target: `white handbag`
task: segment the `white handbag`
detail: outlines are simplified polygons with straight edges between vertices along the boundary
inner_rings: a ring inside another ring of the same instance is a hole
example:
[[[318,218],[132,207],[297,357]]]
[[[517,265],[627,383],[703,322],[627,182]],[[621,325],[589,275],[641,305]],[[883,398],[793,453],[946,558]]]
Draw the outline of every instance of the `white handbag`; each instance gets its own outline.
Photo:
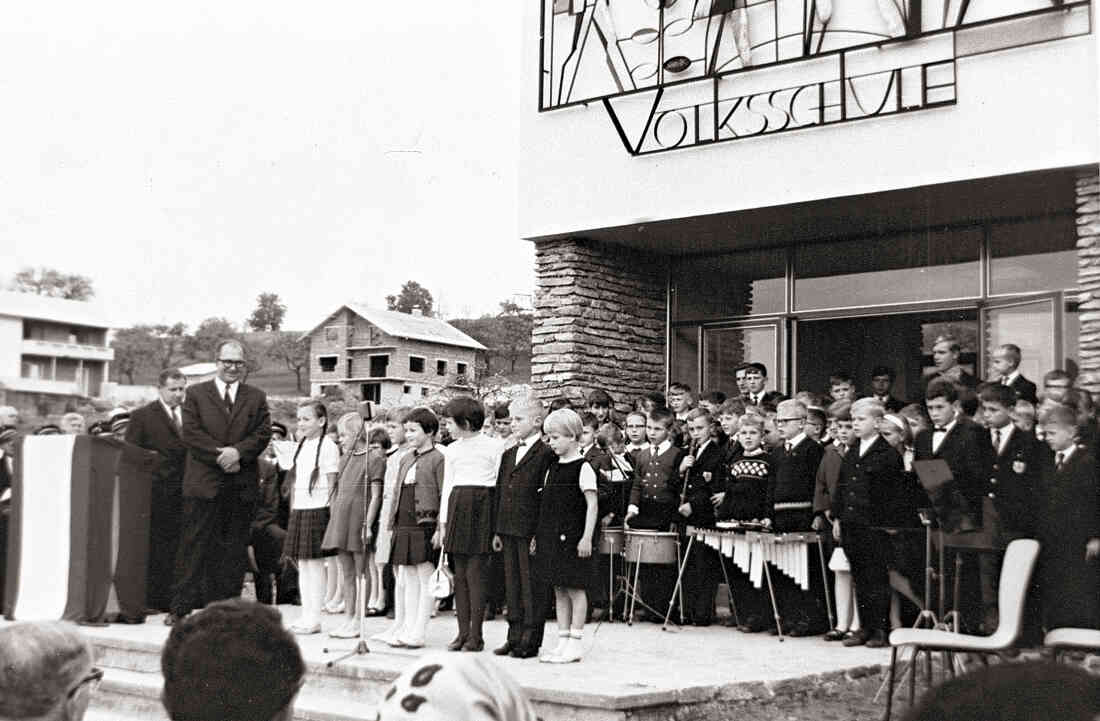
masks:
[[[429,591],[434,598],[441,599],[451,596],[454,592],[453,575],[447,566],[446,562],[447,554],[442,552],[438,565],[432,573],[429,579]]]

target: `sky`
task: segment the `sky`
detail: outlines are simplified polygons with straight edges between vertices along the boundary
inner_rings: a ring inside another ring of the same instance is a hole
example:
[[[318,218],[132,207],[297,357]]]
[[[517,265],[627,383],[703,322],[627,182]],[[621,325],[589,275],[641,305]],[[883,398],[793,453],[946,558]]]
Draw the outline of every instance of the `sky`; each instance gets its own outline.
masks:
[[[100,3],[46,2],[0,4],[0,247],[4,248],[3,283],[21,266],[45,266],[92,277],[98,300],[118,325],[184,322],[192,328],[209,316],[244,322],[261,292],[277,292],[288,307],[285,328],[304,330],[349,299],[384,307],[384,299],[411,278],[430,289],[444,317],[464,317],[497,310],[499,301],[533,291],[535,250],[516,233],[521,4],[496,0],[427,3],[383,2],[195,1],[171,4],[112,0]]]

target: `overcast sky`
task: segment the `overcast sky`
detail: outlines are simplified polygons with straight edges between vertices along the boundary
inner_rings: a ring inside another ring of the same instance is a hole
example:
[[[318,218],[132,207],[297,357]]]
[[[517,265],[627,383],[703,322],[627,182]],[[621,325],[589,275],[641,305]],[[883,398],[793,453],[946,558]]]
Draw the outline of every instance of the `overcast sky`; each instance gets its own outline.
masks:
[[[264,1],[157,3],[118,0],[93,3],[16,2],[0,4],[0,247],[4,247],[4,283],[20,266],[43,265],[88,275],[119,324],[183,321],[193,327],[205,317],[224,316],[237,323],[248,316],[260,291],[276,291],[288,306],[287,328],[306,328],[345,300],[363,300],[379,306],[409,278],[428,287],[448,317],[485,313],[513,294],[532,292],[534,247],[517,237],[515,216],[517,167],[520,3],[495,0],[420,3]]]

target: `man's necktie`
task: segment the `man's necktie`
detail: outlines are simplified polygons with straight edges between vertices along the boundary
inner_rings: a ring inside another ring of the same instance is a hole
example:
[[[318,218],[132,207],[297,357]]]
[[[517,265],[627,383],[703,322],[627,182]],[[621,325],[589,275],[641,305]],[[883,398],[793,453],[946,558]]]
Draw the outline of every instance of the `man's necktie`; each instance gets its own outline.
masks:
[[[786,441],[785,446],[786,453],[791,453],[793,447],[791,443]]]
[[[233,405],[233,401],[230,394],[229,385],[227,385],[225,390],[224,401],[225,407],[227,412],[232,412]]]
[[[172,414],[173,416],[173,420],[178,430],[182,428],[182,423],[179,406],[173,408]]]
[[[1001,381],[1002,385],[1008,386],[1009,382],[1008,377],[1002,377]]]
[[[995,453],[999,453],[1000,449],[1000,436],[1001,430],[996,428],[992,430],[992,440],[993,448]]]
[[[1065,456],[1064,452],[1058,452],[1056,455],[1056,470],[1061,471],[1064,463],[1064,456]]]

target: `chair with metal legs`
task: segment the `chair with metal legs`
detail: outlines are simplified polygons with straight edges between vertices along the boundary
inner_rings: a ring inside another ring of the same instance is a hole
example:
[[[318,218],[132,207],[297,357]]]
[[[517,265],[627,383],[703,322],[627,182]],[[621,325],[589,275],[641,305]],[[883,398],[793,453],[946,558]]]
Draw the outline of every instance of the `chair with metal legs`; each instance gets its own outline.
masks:
[[[1053,660],[1058,661],[1063,652],[1068,651],[1100,652],[1100,630],[1080,628],[1067,628],[1054,629],[1045,634],[1044,641],[1044,646],[1053,650]]]
[[[1000,623],[995,633],[987,637],[934,629],[896,629],[890,634],[891,662],[887,680],[887,693],[885,719],[890,721],[899,648],[912,645],[913,652],[909,682],[909,706],[914,705],[917,657],[922,651],[928,655],[937,650],[948,654],[968,652],[978,654],[984,661],[987,656],[1011,648],[1016,642],[1021,632],[1025,599],[1040,547],[1039,542],[1033,539],[1019,539],[1011,542],[1006,549],[1001,571],[998,601]],[[944,664],[944,674],[950,673],[951,661]],[[925,684],[932,685],[929,673]]]

